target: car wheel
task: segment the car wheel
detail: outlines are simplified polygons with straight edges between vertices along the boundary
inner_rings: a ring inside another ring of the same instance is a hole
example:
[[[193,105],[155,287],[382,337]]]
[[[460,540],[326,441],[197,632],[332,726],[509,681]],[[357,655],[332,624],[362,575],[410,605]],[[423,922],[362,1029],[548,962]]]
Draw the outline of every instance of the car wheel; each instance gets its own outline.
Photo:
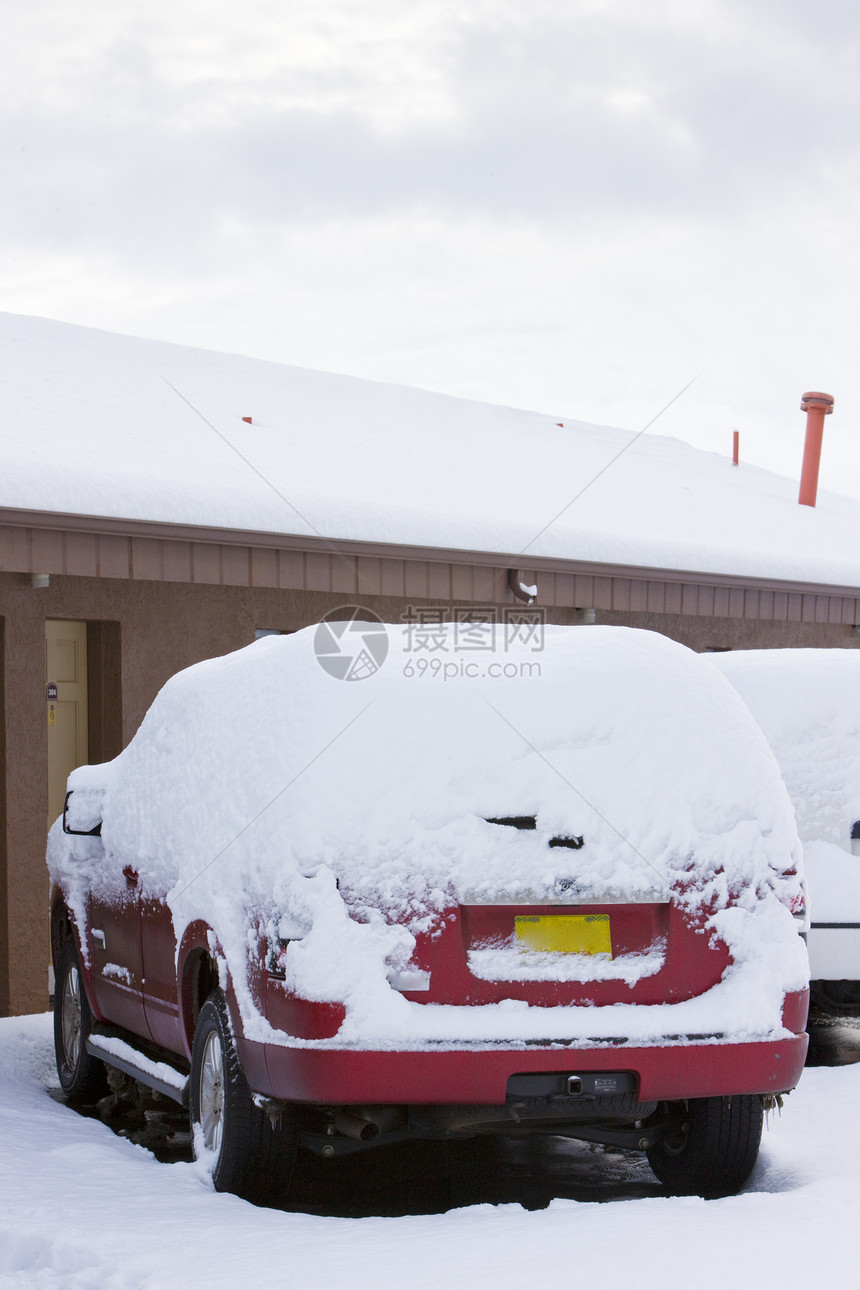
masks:
[[[241,1067],[233,1040],[225,999],[222,991],[214,991],[201,1008],[193,1040],[190,1088],[190,1105],[195,1157],[206,1164],[216,1190],[233,1193],[256,1203],[264,1203],[284,1191],[289,1181],[296,1155],[296,1137],[293,1122],[286,1107],[276,1122],[254,1100]]]
[[[653,1173],[675,1195],[699,1195],[709,1199],[735,1194],[748,1179],[756,1161],[762,1132],[763,1116],[761,1100],[757,1095],[738,1095],[733,1097],[697,1099],[670,1104],[670,1123],[662,1138],[646,1152]]]
[[[63,944],[56,971],[54,1014],[54,1037],[56,1064],[61,1087],[69,1100],[84,1103],[96,1101],[109,1092],[104,1064],[87,1051],[86,1042],[92,1031],[92,1016],[83,986],[78,959],[73,940],[69,936]]]

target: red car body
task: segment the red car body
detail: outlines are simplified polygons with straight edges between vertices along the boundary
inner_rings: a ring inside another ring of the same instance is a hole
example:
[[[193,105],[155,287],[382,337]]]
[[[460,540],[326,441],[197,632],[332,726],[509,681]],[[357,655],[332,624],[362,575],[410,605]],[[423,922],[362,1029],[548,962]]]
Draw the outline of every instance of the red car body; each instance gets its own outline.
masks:
[[[767,1034],[737,1034],[728,1000],[706,1014],[683,1011],[731,988],[733,956],[713,917],[716,899],[688,900],[682,883],[656,895],[578,901],[558,892],[543,899],[462,896],[416,929],[408,969],[393,970],[388,980],[414,1030],[356,1039],[344,1026],[350,1009],[344,997],[308,997],[290,985],[291,941],[248,915],[246,960],[240,975],[228,956],[217,921],[198,917],[184,923],[125,855],[105,859],[98,803],[91,805],[90,778],[72,778],[63,824],[53,830],[52,934],[57,981],[57,1053],[61,1082],[71,1097],[99,1092],[103,1063],[187,1105],[212,1162],[215,1186],[264,1200],[299,1145],[329,1157],[392,1141],[463,1134],[554,1133],[645,1149],[656,1172],[673,1190],[718,1196],[741,1186],[755,1161],[763,1109],[796,1085],[806,1056],[808,992],[803,982],[778,994],[782,1001]],[[519,920],[573,938],[571,958],[589,959],[576,945],[586,922],[600,921],[613,967],[600,972],[517,975],[519,958],[507,979],[480,969],[480,954],[493,947],[517,955]],[[535,817],[486,818],[488,839],[498,825],[539,833]],[[787,954],[798,935],[784,909],[775,954]],[[788,856],[781,882],[797,912],[799,885]],[[337,890],[353,921],[368,917],[353,890]],[[548,847],[582,848],[582,837],[549,837]],[[706,1029],[684,1027],[684,1015],[711,1017]],[[649,970],[622,971],[652,956]],[[517,1020],[506,1033],[503,1018]]]

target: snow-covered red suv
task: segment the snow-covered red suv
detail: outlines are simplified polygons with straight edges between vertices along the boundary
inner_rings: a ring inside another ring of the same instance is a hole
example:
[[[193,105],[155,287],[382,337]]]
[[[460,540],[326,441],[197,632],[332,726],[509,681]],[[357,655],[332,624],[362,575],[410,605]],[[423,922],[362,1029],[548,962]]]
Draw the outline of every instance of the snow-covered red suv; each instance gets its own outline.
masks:
[[[656,634],[620,628],[549,628],[516,641],[500,630],[436,628],[431,636],[354,620],[260,642],[177,675],[161,691],[132,743],[114,762],[73,772],[64,815],[49,835],[57,1061],[61,1085],[72,1099],[97,1096],[108,1064],[190,1107],[197,1154],[209,1163],[215,1186],[260,1201],[278,1187],[300,1146],[328,1158],[404,1139],[503,1134],[557,1134],[644,1150],[659,1179],[675,1192],[721,1195],[741,1188],[755,1163],[764,1109],[797,1083],[806,1053],[807,973],[798,841],[789,802],[772,755],[742,702],[725,680],[694,653]]]

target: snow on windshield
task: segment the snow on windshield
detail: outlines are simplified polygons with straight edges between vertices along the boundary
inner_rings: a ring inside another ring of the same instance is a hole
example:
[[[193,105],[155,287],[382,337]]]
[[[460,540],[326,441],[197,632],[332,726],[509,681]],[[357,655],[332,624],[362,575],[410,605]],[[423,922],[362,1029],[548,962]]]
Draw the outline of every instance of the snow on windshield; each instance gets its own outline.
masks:
[[[550,900],[573,890],[576,901],[669,900],[708,908],[739,960],[754,954],[755,936],[743,921],[769,911],[780,928],[798,879],[784,876],[800,859],[792,813],[775,762],[743,703],[721,677],[692,652],[656,634],[623,628],[546,628],[541,646],[507,642],[487,628],[482,647],[459,652],[450,627],[443,640],[449,675],[418,670],[409,630],[391,626],[388,657],[376,674],[355,682],[337,680],[323,669],[314,652],[315,629],[262,640],[229,656],[204,662],[174,677],[159,694],[131,745],[112,764],[73,773],[72,788],[104,788],[102,843],[52,834],[51,863],[67,887],[130,862],[139,870],[142,893],[166,897],[178,928],[199,917],[216,929],[235,980],[244,978],[249,926],[296,941],[292,985],[309,997],[345,999],[379,997],[388,969],[407,965],[416,932],[431,929],[443,912],[464,901]],[[785,969],[797,988],[804,974],[793,931]],[[488,820],[533,816],[534,829],[504,827]],[[582,846],[548,846],[552,838],[582,839]]]

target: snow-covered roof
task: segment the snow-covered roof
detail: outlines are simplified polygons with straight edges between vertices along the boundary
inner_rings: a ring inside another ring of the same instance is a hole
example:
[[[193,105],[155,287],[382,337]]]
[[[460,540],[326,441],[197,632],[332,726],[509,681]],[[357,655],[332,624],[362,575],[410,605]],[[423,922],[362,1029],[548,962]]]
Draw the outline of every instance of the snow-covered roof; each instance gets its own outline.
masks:
[[[822,493],[816,509],[798,506],[796,481],[661,437],[601,427],[547,414],[528,412],[246,358],[116,335],[36,318],[0,314],[0,400],[4,433],[0,507],[400,545],[522,554],[521,565],[536,557],[853,587],[860,584],[860,502]]]

